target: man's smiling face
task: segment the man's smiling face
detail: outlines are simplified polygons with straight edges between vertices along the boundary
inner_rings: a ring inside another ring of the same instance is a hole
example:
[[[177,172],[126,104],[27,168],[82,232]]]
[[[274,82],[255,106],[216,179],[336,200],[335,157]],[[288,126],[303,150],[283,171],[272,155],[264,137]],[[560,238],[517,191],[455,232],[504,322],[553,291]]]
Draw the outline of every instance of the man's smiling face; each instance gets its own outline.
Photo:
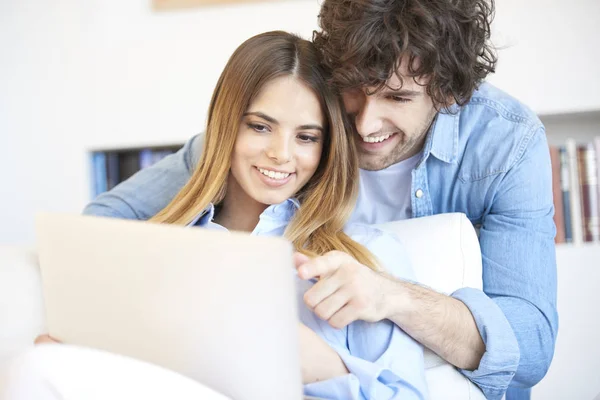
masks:
[[[380,170],[415,155],[421,150],[430,127],[437,113],[436,109],[430,96],[426,93],[425,80],[415,80],[409,77],[402,79],[402,86],[397,74],[407,77],[406,63],[403,62],[397,72],[387,82],[383,89],[373,94],[366,94],[372,92],[375,88],[364,88],[344,91],[343,97],[346,110],[352,118],[357,132],[356,137],[361,169],[370,170]]]

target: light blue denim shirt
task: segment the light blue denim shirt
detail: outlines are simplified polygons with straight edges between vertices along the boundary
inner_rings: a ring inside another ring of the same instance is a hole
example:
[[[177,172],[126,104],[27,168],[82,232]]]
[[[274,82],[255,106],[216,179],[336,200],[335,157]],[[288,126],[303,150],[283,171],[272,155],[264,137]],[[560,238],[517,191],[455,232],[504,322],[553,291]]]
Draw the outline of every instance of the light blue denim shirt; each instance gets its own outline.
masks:
[[[491,85],[484,83],[465,106],[453,108],[454,113],[440,113],[427,138],[421,159],[412,173],[411,205],[413,218],[451,212],[464,212],[480,232],[479,237],[483,260],[483,291],[467,288],[459,290],[452,295],[465,303],[473,315],[487,349],[477,370],[461,372],[478,385],[489,399],[500,399],[510,383],[512,388],[526,388],[535,385],[547,372],[553,355],[558,325],[556,306],[556,270],[550,157],[543,125],[534,113],[516,100]],[[202,151],[202,139],[199,135],[192,138],[179,152],[144,170],[111,191],[101,195],[86,207],[84,213],[132,219],[148,219],[162,209],[189,179]],[[359,221],[369,213],[364,210],[378,204],[367,204],[359,200],[353,219]],[[386,222],[382,220],[362,220],[369,223]]]
[[[349,371],[348,375],[304,385],[304,391],[306,395],[327,399],[402,399],[427,399],[427,393],[422,346],[388,320],[372,323],[357,321],[342,329],[333,328],[307,308],[303,300],[304,293],[313,285],[315,281],[304,281],[296,276],[296,294],[300,320],[307,326],[314,331],[338,353]],[[389,273],[401,279],[414,280],[414,275],[405,251],[394,236],[369,226],[354,224],[345,228],[346,233],[356,241],[367,247],[377,258]],[[259,222],[251,234],[261,236],[283,236],[284,231],[299,205],[296,200],[291,199],[286,202],[268,207],[261,215]],[[227,230],[213,221],[214,208],[211,204],[207,209],[196,217],[190,225],[211,229]]]

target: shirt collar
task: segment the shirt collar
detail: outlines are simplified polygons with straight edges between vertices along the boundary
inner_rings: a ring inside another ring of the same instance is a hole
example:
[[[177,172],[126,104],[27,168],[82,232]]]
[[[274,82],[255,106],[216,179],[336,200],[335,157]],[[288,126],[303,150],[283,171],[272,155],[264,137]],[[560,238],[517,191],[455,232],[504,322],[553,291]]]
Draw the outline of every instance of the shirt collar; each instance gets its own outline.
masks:
[[[266,216],[267,217],[280,220],[286,223],[292,218],[300,206],[299,201],[295,198],[290,198],[281,203],[269,206],[260,216],[262,218]],[[207,207],[194,218],[187,226],[195,226],[204,227],[213,220],[215,212],[215,207],[211,202]]]
[[[286,223],[290,221],[300,206],[299,201],[295,198],[290,198],[281,203],[269,206],[261,215],[260,218],[267,217],[279,220]]]
[[[214,205],[210,202],[209,205],[190,222],[187,226],[198,226],[203,227],[213,220],[215,209]]]
[[[437,116],[429,132],[425,143],[422,160],[419,164],[420,165],[429,157],[429,153],[444,163],[456,164],[458,156],[458,143],[460,108],[458,105],[454,104],[447,110],[440,111]]]

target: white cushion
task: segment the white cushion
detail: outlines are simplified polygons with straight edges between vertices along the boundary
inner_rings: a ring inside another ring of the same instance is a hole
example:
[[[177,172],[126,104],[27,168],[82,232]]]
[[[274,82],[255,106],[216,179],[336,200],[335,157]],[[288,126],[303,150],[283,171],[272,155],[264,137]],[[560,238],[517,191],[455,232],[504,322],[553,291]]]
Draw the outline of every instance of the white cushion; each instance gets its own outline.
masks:
[[[165,399],[192,400],[196,399],[209,400],[228,400],[229,398],[189,378],[161,367],[135,359],[98,350],[67,345],[40,345],[25,352],[15,359],[6,375],[4,383],[0,382],[0,400],[26,400],[30,399],[47,400],[122,400],[135,399],[154,400]]]
[[[473,226],[465,215],[461,213],[450,213],[386,223],[377,226],[383,229],[392,232],[397,235],[409,254],[418,282],[439,292],[449,294],[463,287],[482,288],[482,261],[478,239]]]

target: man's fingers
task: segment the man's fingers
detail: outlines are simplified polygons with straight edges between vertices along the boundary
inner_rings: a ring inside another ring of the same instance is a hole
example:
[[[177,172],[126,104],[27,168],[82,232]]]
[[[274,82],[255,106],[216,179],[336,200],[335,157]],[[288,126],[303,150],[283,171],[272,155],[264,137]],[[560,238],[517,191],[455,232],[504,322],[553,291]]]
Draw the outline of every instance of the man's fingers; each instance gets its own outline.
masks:
[[[306,255],[299,252],[295,252],[293,255],[293,261],[296,269],[297,269],[302,265],[310,261],[310,257]]]
[[[321,279],[304,294],[304,302],[309,308],[314,309],[317,305],[336,292],[342,286],[343,282],[339,273],[335,273],[332,275]]]
[[[337,329],[341,329],[345,327],[351,323],[357,320],[357,312],[354,308],[351,302],[349,302],[332,316],[332,317],[328,319],[328,323],[333,327]]]
[[[316,315],[323,320],[327,321],[347,304],[349,300],[349,297],[346,292],[342,290],[337,291],[318,304],[313,310]]]
[[[322,256],[314,258],[300,266],[298,269],[298,274],[300,278],[306,280],[329,275],[336,271],[343,263],[354,260],[350,256],[345,253],[338,251],[331,251]]]

